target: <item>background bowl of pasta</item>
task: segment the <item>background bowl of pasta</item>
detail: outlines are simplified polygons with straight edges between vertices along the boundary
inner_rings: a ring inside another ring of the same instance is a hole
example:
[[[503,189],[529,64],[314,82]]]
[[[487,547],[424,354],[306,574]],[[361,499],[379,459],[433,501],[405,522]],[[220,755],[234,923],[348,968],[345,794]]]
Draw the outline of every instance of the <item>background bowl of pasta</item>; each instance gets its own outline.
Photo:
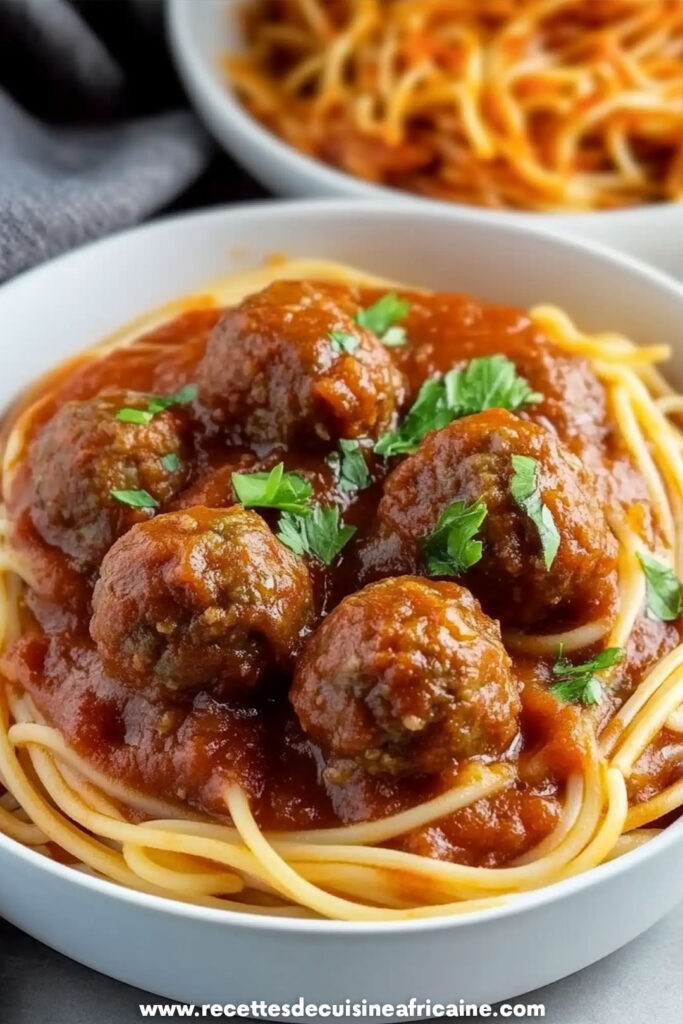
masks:
[[[167,899],[145,885],[117,884],[77,857],[55,856],[0,784],[0,914],[68,956],[115,978],[168,997],[197,1003],[325,1001],[367,998],[371,1003],[487,1001],[510,998],[570,974],[612,952],[653,924],[683,897],[683,819],[661,829],[639,828],[615,841],[626,814],[620,773],[647,740],[649,725],[621,721],[633,748],[628,756],[621,748],[619,728],[613,736],[619,766],[602,769],[589,826],[571,863],[536,887],[533,865],[520,871],[534,883],[475,910],[449,916],[402,913],[400,920],[368,912],[363,920],[257,915],[197,902],[187,890]],[[229,303],[230,275],[256,271],[253,282],[278,273],[272,254],[309,261],[295,272],[325,278],[333,260],[419,288],[455,290],[527,310],[541,303],[561,307],[584,334],[574,336],[561,318],[570,343],[603,352],[606,380],[620,362],[633,367],[634,414],[652,427],[650,404],[639,405],[637,380],[659,381],[640,368],[671,353],[663,371],[673,387],[683,384],[683,287],[644,265],[580,241],[556,237],[514,224],[498,224],[476,211],[455,211],[446,219],[438,208],[333,200],[228,208],[161,221],[96,243],[37,268],[0,289],[0,316],[10,343],[0,352],[0,401],[4,409],[44,371],[131,323],[137,333],[215,295]],[[21,721],[10,730],[5,699],[0,708],[0,752],[5,784],[27,802],[32,820],[53,821],[61,798],[57,790],[48,798],[26,759],[38,740]],[[80,774],[84,764],[71,760],[62,782],[91,807],[112,807],[106,797],[93,803],[97,777],[86,782]],[[662,672],[650,720],[667,715],[681,683]],[[57,819],[65,843],[93,844],[92,828],[76,834],[63,811]],[[117,825],[99,852],[107,858],[118,857]],[[60,744],[39,754],[55,769],[61,764]],[[675,410],[677,400],[670,391],[660,408]]]
[[[683,272],[683,4],[678,0],[620,0],[607,4],[590,0],[487,2],[366,3],[360,0],[328,5],[312,0],[269,3],[264,0],[168,0],[169,31],[178,69],[198,112],[220,143],[261,182],[280,195],[391,198],[398,202],[437,202],[445,215],[460,204],[478,205],[490,220],[525,221],[610,244],[679,275]]]

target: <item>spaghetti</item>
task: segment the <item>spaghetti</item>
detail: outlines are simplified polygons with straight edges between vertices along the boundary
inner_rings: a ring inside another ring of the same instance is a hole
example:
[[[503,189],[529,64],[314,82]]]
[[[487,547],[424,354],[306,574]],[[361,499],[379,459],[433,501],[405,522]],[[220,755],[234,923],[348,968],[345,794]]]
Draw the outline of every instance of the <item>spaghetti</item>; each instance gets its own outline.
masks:
[[[440,199],[492,207],[554,212],[600,210],[683,197],[683,4],[678,0],[341,0],[332,4],[313,0],[255,0],[245,6],[246,47],[243,53],[225,59],[226,74],[249,111],[271,130],[304,153],[364,179]]]
[[[218,310],[277,280],[323,280],[329,288],[366,289],[369,296],[384,292],[390,284],[335,264],[301,261],[271,267],[217,286],[211,297],[199,300],[194,321],[190,303],[168,324],[157,315],[82,358],[16,408],[4,429],[1,601],[3,672],[0,702],[0,832],[46,855],[124,886],[186,902],[262,915],[317,916],[353,921],[391,921],[470,913],[496,906],[520,893],[580,873],[651,840],[683,802],[683,782],[677,758],[661,764],[679,741],[683,695],[683,649],[674,626],[647,619],[645,578],[638,554],[655,550],[663,565],[676,565],[681,557],[680,510],[683,494],[679,431],[674,421],[679,409],[653,367],[668,354],[660,347],[638,348],[620,335],[582,335],[561,310],[544,306],[531,311],[532,331],[539,331],[571,359],[588,359],[607,394],[609,411],[636,498],[631,502],[609,498],[611,526],[619,547],[618,608],[591,621],[546,633],[516,628],[503,633],[519,671],[527,673],[525,715],[535,714],[535,729],[550,728],[548,748],[513,746],[501,756],[467,759],[431,790],[409,787],[406,794],[376,803],[368,819],[326,821],[311,803],[301,822],[274,828],[247,774],[210,772],[203,799],[186,799],[161,772],[158,792],[145,777],[136,786],[129,762],[103,759],[99,744],[110,742],[88,724],[88,708],[104,692],[110,704],[118,691],[103,683],[94,655],[67,629],[66,675],[56,668],[55,653],[37,656],[36,624],[48,622],[44,601],[46,565],[58,576],[55,562],[35,563],[36,549],[26,542],[18,503],[30,440],[64,400],[100,391],[122,359],[125,372],[148,382],[149,361],[192,371],[205,348],[195,343],[216,321]],[[428,840],[450,821],[459,822],[460,838],[482,829],[485,844],[503,843],[486,816],[491,807],[503,818],[519,806],[528,817],[541,800],[531,780],[540,771],[558,798],[537,829],[527,826],[522,849],[507,848],[491,863],[463,845],[465,855],[424,853]],[[561,647],[572,653],[614,647],[626,649],[626,662],[599,671],[606,699],[596,707],[566,707],[545,692],[547,669]],[[146,727],[137,698],[126,691],[127,727],[139,737],[115,741],[119,752],[133,749]],[[80,727],[64,726],[64,704],[80,695]],[[301,800],[304,774],[292,790],[278,791],[281,802]],[[199,736],[204,748],[216,743],[217,731]],[[61,589],[61,601],[78,603],[75,591]],[[650,643],[652,650],[644,668],[637,652]],[[82,723],[95,731],[95,745],[88,747]],[[528,675],[530,664],[545,682],[541,688]],[[296,743],[274,755],[295,757]],[[244,742],[233,722],[230,743]],[[403,291],[417,306],[421,293]],[[344,792],[344,782],[331,782],[333,792]],[[284,770],[285,775],[298,771],[296,759]],[[292,729],[278,720],[276,732]]]

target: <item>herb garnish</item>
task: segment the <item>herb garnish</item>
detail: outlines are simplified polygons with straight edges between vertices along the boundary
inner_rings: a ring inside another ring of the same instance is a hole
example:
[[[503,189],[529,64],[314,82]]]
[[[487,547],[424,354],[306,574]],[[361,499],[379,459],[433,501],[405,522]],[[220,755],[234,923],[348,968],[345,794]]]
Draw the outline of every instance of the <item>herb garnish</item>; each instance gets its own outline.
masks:
[[[402,424],[396,429],[381,436],[375,445],[374,452],[385,457],[410,453],[416,450],[424,436],[430,431],[440,429],[452,421],[455,417],[454,413],[446,407],[445,392],[442,380],[431,379],[424,382],[413,405]]]
[[[541,543],[546,570],[550,570],[559,548],[560,536],[550,509],[543,503],[537,479],[537,461],[529,456],[519,455],[512,455],[511,460],[514,472],[510,485],[510,493],[518,505],[526,514],[536,527]]]
[[[410,310],[410,303],[401,299],[391,291],[383,296],[370,307],[358,311],[355,316],[355,322],[375,334],[386,347],[401,347],[407,343],[405,328],[395,326],[399,320],[406,316]]]
[[[160,460],[163,467],[169,472],[176,472],[180,470],[182,466],[181,460],[176,453],[169,453],[163,456],[162,456]]]
[[[525,378],[518,375],[515,364],[505,356],[500,354],[472,359],[459,370],[452,370],[444,376],[447,406],[457,411],[458,416],[471,415],[487,409],[498,408],[514,411],[524,405],[542,401],[543,397],[540,393],[533,391]]]
[[[151,396],[149,401],[148,408],[152,413],[157,413],[175,405],[182,404],[187,404],[193,401],[197,397],[198,391],[198,385],[194,384],[187,384],[178,391],[170,395],[164,396]]]
[[[134,508],[156,508],[160,505],[153,496],[143,489],[127,490],[114,489],[110,491],[112,497],[121,503]]]
[[[563,656],[562,647],[560,647],[557,660],[552,670],[553,676],[557,681],[550,688],[550,692],[559,699],[567,703],[582,703],[586,705],[600,704],[602,697],[602,689],[600,681],[595,673],[611,667],[624,659],[626,652],[622,647],[610,647],[601,652],[593,659],[583,664],[574,665]]]
[[[141,425],[150,423],[154,417],[154,413],[148,410],[141,410],[133,408],[125,407],[118,410],[115,418],[120,421]]]
[[[331,344],[334,351],[339,354],[352,352],[359,346],[359,339],[352,334],[338,330],[332,330],[328,336]]]
[[[360,443],[356,440],[340,439],[339,444],[342,453],[333,452],[327,457],[326,462],[332,469],[342,489],[348,491],[355,491],[364,489],[370,484],[371,478]]]
[[[194,384],[188,384],[175,393],[166,396],[156,395],[149,396],[146,409],[141,410],[128,407],[123,407],[117,411],[115,418],[121,421],[140,425],[149,424],[155,415],[175,405],[191,403],[196,397],[198,392],[198,386]]]
[[[672,569],[649,554],[644,552],[638,552],[638,558],[646,578],[647,600],[647,613],[649,618],[664,621],[673,621],[679,618],[683,610],[683,605],[681,593],[681,583]]]
[[[424,382],[413,405],[399,428],[380,437],[375,447],[375,452],[385,457],[413,452],[428,432],[440,429],[456,419],[492,408],[500,408],[515,411],[523,405],[541,401],[543,396],[532,390],[525,378],[518,375],[514,363],[501,354],[471,359],[462,368],[449,371],[442,377],[431,379]]]
[[[284,544],[299,555],[310,554],[327,565],[331,564],[356,531],[355,527],[341,524],[339,510],[336,506],[328,507],[316,506],[305,514],[293,514],[289,512],[283,512],[279,519],[277,537]]]
[[[232,473],[232,485],[239,500],[246,508],[255,507],[268,507],[299,515],[309,513],[308,502],[314,492],[310,483],[296,473],[284,473],[284,465],[281,461],[270,472]]]
[[[459,576],[482,558],[482,541],[474,539],[487,514],[487,506],[481,498],[468,507],[463,501],[457,501],[447,507],[441,515],[433,532],[420,541],[428,573],[433,576],[446,575]]]
[[[405,328],[398,326],[393,326],[386,331],[380,338],[383,345],[388,348],[397,348],[405,346],[408,340]]]

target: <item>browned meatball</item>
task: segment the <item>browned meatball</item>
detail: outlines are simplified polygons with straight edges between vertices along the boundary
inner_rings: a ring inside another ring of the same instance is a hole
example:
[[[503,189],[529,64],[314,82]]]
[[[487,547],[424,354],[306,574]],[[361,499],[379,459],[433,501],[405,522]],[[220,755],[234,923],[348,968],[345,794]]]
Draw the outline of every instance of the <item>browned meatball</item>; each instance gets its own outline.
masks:
[[[206,353],[197,370],[201,396],[210,409],[213,419],[225,426],[234,443],[292,442],[296,439],[334,441],[340,438],[377,437],[391,426],[403,397],[402,377],[377,337],[354,323],[354,306],[346,290],[313,283],[280,281],[273,284],[225,313],[209,337]]]
[[[386,532],[397,534],[419,562],[420,540],[433,532],[441,513],[456,500],[469,505],[482,498],[488,511],[479,532],[484,554],[463,579],[479,598],[486,611],[506,623],[522,625],[539,624],[560,615],[588,622],[599,607],[603,613],[612,608],[616,584],[616,542],[608,527],[592,474],[546,429],[501,410],[492,410],[461,419],[427,436],[414,454],[403,461],[389,476],[378,509],[379,520]],[[536,479],[542,502],[551,513],[560,538],[559,547],[551,566],[547,569],[537,526],[511,495],[512,455],[528,456],[536,461]]]
[[[403,576],[380,581],[344,599],[325,620],[309,640],[297,666],[290,697],[303,728],[332,762],[332,775],[343,775],[346,760],[369,771],[397,774],[426,774],[440,771],[456,761],[479,755],[502,755],[518,733],[519,690],[496,623],[485,616],[474,596],[457,584]]]
[[[145,410],[150,396],[134,392],[108,392],[90,400],[68,402],[42,427],[29,452],[33,487],[32,519],[37,530],[46,542],[61,549],[81,568],[94,569],[115,539],[136,523],[148,518],[182,489],[188,474],[188,454],[181,412],[171,409],[157,413],[148,423],[125,422],[116,417],[121,409]],[[112,491],[146,491],[155,504],[148,508],[137,508],[114,498]]]
[[[255,685],[266,673],[286,668],[312,617],[313,602],[311,582],[304,563],[278,541],[258,515],[239,506],[215,510],[200,506],[162,515],[134,527],[114,544],[104,559],[94,593],[91,632],[107,672],[135,688],[208,689],[219,698],[237,696]]]

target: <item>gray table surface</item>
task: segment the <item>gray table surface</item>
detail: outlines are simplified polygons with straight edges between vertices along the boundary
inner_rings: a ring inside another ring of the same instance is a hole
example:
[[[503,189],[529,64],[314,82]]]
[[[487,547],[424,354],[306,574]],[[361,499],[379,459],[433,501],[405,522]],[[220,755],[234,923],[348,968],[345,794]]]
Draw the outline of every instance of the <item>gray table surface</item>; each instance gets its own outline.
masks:
[[[609,957],[574,976],[531,994],[527,1001],[545,1003],[548,1024],[676,1024],[683,1021],[683,905],[641,937]],[[0,920],[0,1024],[125,1024],[140,1021],[139,1003],[160,1001],[70,961]],[[172,208],[177,210],[263,196],[264,192],[226,158],[218,154],[206,176]]]

